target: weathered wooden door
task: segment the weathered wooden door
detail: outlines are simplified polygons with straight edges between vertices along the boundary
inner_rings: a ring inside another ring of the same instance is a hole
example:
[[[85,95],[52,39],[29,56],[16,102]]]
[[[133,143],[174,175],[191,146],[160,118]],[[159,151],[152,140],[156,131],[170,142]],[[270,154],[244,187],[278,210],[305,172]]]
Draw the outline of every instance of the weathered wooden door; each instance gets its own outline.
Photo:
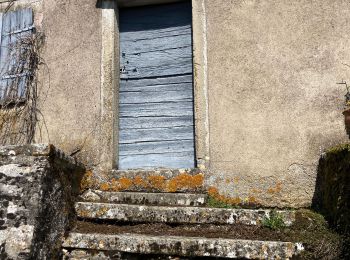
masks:
[[[119,106],[119,169],[152,168],[189,168],[194,167],[194,136],[192,47],[191,6],[187,1],[180,3],[123,9],[120,12],[120,64],[121,70],[120,75]]]

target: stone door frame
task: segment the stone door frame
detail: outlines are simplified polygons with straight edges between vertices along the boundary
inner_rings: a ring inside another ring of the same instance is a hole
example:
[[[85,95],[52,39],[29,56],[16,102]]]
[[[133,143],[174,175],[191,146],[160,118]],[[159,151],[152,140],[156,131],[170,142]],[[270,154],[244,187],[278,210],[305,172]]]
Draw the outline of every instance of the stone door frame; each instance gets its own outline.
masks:
[[[101,99],[100,144],[99,148],[100,160],[99,167],[101,171],[108,171],[114,169],[118,169],[118,134],[119,110],[118,112],[119,74],[119,8],[176,2],[180,0],[101,0],[102,15],[101,20],[102,31],[101,66],[101,78],[100,95]],[[204,170],[209,167],[209,117],[207,59],[207,39],[206,33],[207,29],[205,0],[192,0],[193,55],[194,95],[195,139],[195,146],[196,162],[197,168]]]

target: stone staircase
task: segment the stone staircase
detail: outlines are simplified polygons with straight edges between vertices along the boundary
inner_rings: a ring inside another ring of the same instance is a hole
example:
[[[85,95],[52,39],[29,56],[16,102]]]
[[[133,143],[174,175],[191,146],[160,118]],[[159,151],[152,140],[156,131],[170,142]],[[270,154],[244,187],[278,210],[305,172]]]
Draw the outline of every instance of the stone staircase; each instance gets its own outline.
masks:
[[[271,209],[253,209],[215,208],[207,207],[207,195],[203,193],[180,193],[129,191],[122,192],[95,190],[89,189],[82,194],[75,207],[78,220],[76,226],[67,236],[63,244],[63,259],[198,259],[208,258],[223,259],[229,258],[250,259],[289,259],[298,254],[301,249],[300,244],[278,240],[278,235],[275,241],[266,240],[264,233],[259,234],[261,225],[264,219],[269,218]],[[292,225],[295,218],[294,211],[282,210],[277,212],[287,226]]]

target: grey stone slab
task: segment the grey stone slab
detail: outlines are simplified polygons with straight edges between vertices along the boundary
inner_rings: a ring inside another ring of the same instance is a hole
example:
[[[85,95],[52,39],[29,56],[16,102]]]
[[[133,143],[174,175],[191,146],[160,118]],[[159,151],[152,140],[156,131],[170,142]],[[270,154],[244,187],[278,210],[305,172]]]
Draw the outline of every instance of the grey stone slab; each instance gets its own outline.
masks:
[[[30,145],[22,145],[24,146],[13,145],[1,146],[0,149],[0,155],[3,156],[15,156],[19,155],[36,156],[46,156],[50,154],[54,148],[54,146],[47,144],[34,144]]]
[[[66,169],[84,168],[84,165],[79,162],[74,158],[65,154],[63,151],[57,148],[51,144],[28,144],[26,145],[12,145],[0,146],[0,165],[14,164],[15,163],[23,165],[31,165],[32,161],[36,158],[36,160],[44,160],[48,157],[54,159],[55,163],[64,165]]]
[[[236,223],[248,225],[260,225],[264,217],[268,217],[272,210],[261,209],[257,210],[247,209],[228,209],[216,208],[194,207],[177,207],[155,206],[147,206],[119,204],[84,202],[78,202],[75,206],[78,216],[82,218],[91,219],[101,219],[125,222],[170,223],[194,223],[226,224],[236,224]],[[278,211],[287,226],[292,224],[295,219],[295,215],[294,211]]]
[[[120,177],[133,178],[139,176],[146,177],[144,178],[151,176],[162,176],[167,179],[170,179],[175,177],[181,174],[187,174],[192,176],[203,173],[198,169],[196,168],[180,169],[179,169],[157,168],[159,169],[154,169],[150,170],[144,169],[122,170],[111,170],[110,175],[114,178],[122,178]]]
[[[151,205],[166,206],[203,206],[207,201],[207,195],[205,194],[174,193],[156,193],[134,192],[108,192],[97,190],[87,190],[81,197],[84,201],[95,202],[103,202],[127,204]]]
[[[239,258],[252,259],[288,259],[297,254],[303,249],[302,245],[298,243],[285,242],[265,241],[242,240],[228,239],[211,239],[195,237],[161,236],[153,236],[134,234],[121,234],[115,235],[93,234],[70,233],[63,245],[65,248],[84,249],[107,251],[117,251],[142,254],[176,255],[180,256],[205,257]]]
[[[89,250],[74,250],[70,251],[66,250],[63,250],[63,259],[66,260],[88,260],[86,259],[93,260],[116,260],[123,259],[120,253],[118,252],[112,252]]]
[[[65,155],[52,145],[38,145],[10,146],[0,146],[0,153],[0,259],[56,259],[61,250],[60,243],[66,231],[74,218],[74,203],[79,190],[78,180],[85,170],[76,164],[73,158]]]

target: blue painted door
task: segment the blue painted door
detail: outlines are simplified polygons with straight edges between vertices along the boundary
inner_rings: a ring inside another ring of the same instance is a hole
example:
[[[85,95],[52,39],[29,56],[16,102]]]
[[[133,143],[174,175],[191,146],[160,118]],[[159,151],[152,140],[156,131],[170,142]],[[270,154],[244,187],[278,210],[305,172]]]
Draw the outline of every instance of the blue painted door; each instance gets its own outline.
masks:
[[[193,86],[191,4],[186,2],[172,4],[123,9],[120,12],[120,69],[119,110],[119,169],[154,168],[191,168],[195,166],[193,96]]]

